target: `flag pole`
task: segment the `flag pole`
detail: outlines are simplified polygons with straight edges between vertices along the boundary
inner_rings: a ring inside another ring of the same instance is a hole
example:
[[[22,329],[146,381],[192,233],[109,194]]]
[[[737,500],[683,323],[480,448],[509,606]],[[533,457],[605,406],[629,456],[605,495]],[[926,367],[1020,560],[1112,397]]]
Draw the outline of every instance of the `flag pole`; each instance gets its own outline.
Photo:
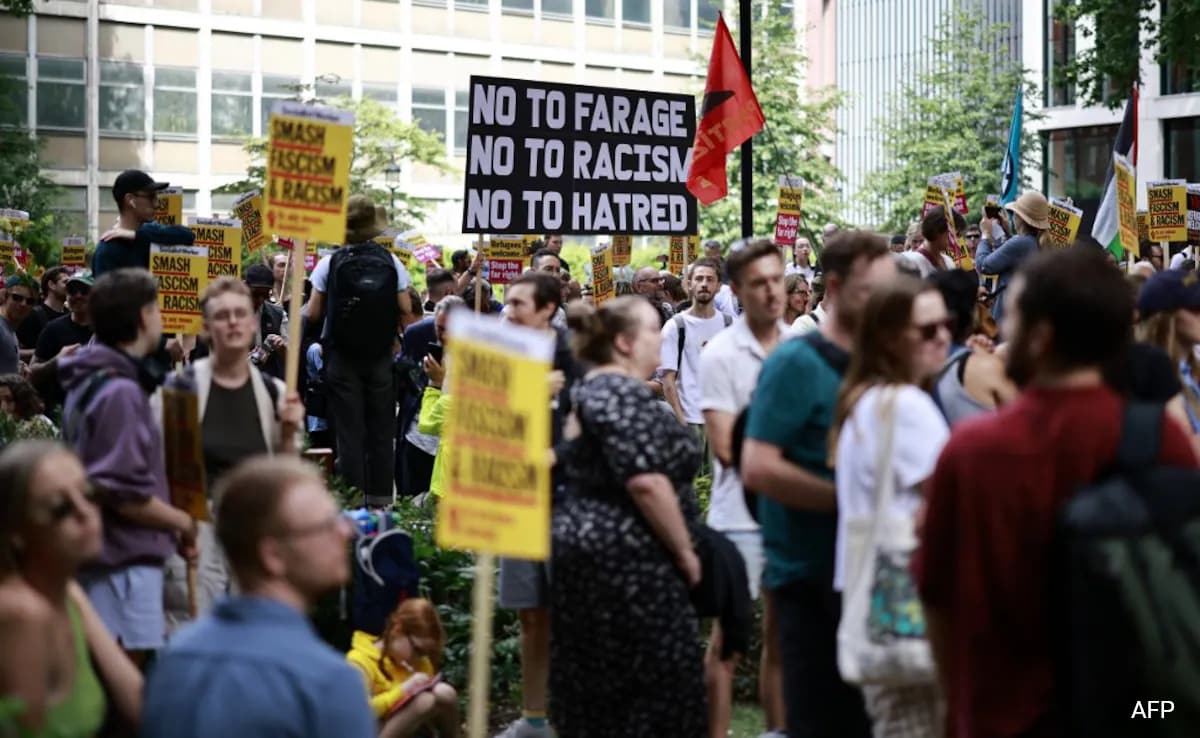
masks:
[[[741,230],[743,238],[750,238],[754,235],[753,187],[753,163],[752,136],[745,140],[741,146],[740,168],[741,182]],[[748,80],[753,83],[751,60],[752,42],[752,0],[739,0],[739,35],[741,60]]]

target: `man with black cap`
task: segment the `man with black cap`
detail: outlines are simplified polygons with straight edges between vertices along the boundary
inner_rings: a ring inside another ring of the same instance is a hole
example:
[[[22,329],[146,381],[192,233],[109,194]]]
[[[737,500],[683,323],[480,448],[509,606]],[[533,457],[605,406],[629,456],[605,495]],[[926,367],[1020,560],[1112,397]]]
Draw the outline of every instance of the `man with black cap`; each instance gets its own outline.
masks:
[[[100,238],[92,262],[92,272],[97,279],[109,271],[126,267],[149,269],[149,254],[151,242],[161,245],[191,245],[195,239],[191,230],[183,226],[164,225],[155,222],[155,206],[157,193],[168,187],[168,183],[155,181],[151,176],[139,170],[129,169],[118,175],[111,189],[119,214],[119,221]]]
[[[392,364],[395,339],[414,311],[407,293],[411,280],[401,261],[373,240],[388,227],[379,217],[374,204],[366,195],[352,195],[348,203],[345,245],[319,262],[311,276],[313,292],[305,311],[308,321],[324,321],[322,336],[327,347],[326,364],[329,400],[338,452],[338,469],[347,482],[364,492],[368,506],[390,505],[393,499],[394,457],[393,445],[396,427],[395,398]]]
[[[244,282],[250,290],[257,317],[258,331],[250,359],[267,374],[281,380],[285,379],[288,326],[288,317],[283,307],[269,302],[275,284],[272,269],[262,264],[254,264],[247,269],[244,276]]]
[[[31,377],[43,400],[47,414],[51,413],[62,404],[65,398],[65,392],[57,374],[59,359],[70,355],[83,346],[89,343],[93,335],[88,304],[91,290],[96,284],[91,272],[85,271],[71,276],[66,284],[68,313],[49,322],[40,334],[30,369]]]

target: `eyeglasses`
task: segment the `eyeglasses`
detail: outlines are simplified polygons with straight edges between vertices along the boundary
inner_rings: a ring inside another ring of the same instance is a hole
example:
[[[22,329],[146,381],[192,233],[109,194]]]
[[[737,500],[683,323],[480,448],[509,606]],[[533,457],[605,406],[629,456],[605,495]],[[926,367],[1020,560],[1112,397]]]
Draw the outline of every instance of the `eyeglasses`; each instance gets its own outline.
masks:
[[[811,294],[810,290],[805,289],[801,289],[793,289],[789,291],[789,294],[799,294],[807,296]]]
[[[33,304],[34,298],[15,293],[10,293],[8,299],[18,305],[25,304]]]
[[[48,523],[54,525],[62,522],[73,515],[85,512],[84,508],[77,501],[74,496],[64,495],[58,501],[46,508]],[[89,487],[82,495],[83,500],[88,504],[94,506],[98,503],[99,495],[95,489]]]
[[[660,276],[661,277],[649,278],[644,278],[637,280],[637,283],[644,283],[648,282],[652,283],[659,284],[665,283],[665,278]]]
[[[304,538],[316,535],[322,535],[334,531],[348,533],[353,530],[354,523],[339,511],[324,520],[308,525],[279,532],[277,536],[283,538]]]
[[[922,340],[927,342],[936,339],[940,330],[944,328],[948,334],[952,332],[954,322],[953,318],[947,318],[943,320],[924,324],[918,324],[913,326],[918,332]]]

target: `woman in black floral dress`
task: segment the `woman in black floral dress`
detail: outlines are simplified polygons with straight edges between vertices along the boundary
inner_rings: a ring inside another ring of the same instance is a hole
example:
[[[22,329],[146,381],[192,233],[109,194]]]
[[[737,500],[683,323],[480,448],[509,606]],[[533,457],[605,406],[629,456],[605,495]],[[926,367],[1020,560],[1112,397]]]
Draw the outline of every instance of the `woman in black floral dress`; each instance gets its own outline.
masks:
[[[658,365],[660,343],[659,316],[645,300],[631,296],[617,299],[596,310],[580,303],[570,313],[578,358],[596,366],[575,389],[574,400],[580,432],[566,460],[572,493],[556,510],[553,521],[552,590],[551,720],[561,738],[702,738],[708,732],[702,649],[689,592],[701,576],[689,529],[699,518],[691,482],[699,464],[700,447],[693,434],[656,400],[644,383]]]

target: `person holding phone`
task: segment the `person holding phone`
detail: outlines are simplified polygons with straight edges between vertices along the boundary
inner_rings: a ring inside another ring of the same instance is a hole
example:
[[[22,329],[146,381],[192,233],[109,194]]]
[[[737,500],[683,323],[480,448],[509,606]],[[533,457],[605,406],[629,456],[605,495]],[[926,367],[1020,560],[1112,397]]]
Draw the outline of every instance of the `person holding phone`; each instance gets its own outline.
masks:
[[[420,408],[416,426],[417,432],[427,437],[438,438],[428,490],[438,498],[444,493],[446,475],[444,465],[446,454],[446,439],[441,437],[444,421],[449,409],[450,396],[443,391],[446,374],[444,359],[444,345],[447,335],[447,327],[451,311],[467,306],[462,297],[446,296],[437,306],[435,314],[438,341],[429,344],[422,365],[429,381],[422,393]]]

